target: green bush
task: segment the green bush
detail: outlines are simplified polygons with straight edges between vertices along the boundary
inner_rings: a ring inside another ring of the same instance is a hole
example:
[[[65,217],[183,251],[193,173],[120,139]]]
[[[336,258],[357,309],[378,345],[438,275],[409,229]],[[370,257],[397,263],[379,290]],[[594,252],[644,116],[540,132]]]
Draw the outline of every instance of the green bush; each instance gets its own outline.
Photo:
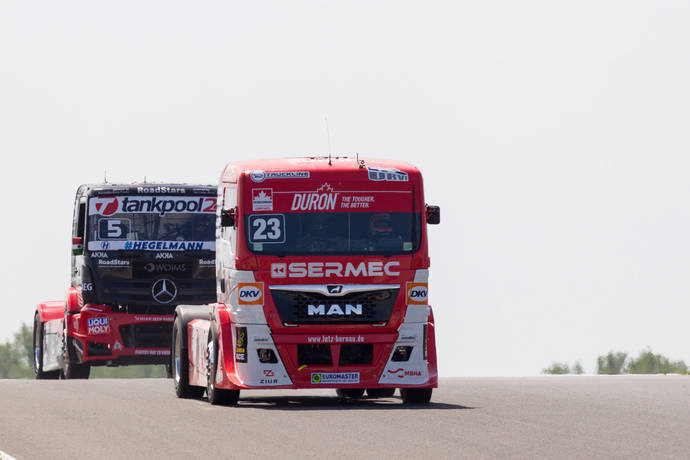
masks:
[[[614,375],[623,373],[626,359],[627,357],[627,353],[610,351],[608,354],[597,357],[597,374],[601,374]]]
[[[666,374],[670,373],[683,374],[688,374],[688,368],[684,361],[672,361],[668,358],[659,354],[655,354],[649,349],[641,352],[638,357],[630,360],[626,367],[626,372],[632,374]]]

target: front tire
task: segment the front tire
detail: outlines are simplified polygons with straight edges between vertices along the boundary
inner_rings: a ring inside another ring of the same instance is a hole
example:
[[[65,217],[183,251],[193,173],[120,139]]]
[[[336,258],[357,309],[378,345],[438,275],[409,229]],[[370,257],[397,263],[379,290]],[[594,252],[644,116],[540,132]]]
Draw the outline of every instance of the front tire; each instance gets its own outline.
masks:
[[[403,404],[427,404],[430,402],[432,394],[432,388],[401,388],[400,393],[402,400]]]
[[[235,390],[219,389],[215,387],[215,377],[217,373],[218,351],[218,340],[215,326],[212,324],[209,332],[207,344],[207,397],[209,402],[213,405],[237,405],[239,398],[239,390]]]
[[[58,379],[60,374],[60,370],[52,371],[43,371],[44,338],[44,326],[40,319],[38,312],[34,318],[33,332],[34,354],[33,366],[34,370],[35,379]]]
[[[87,379],[89,378],[91,366],[88,364],[78,363],[75,358],[70,345],[70,337],[68,337],[65,330],[63,337],[64,342],[63,351],[63,367],[60,376],[63,379]]]
[[[175,319],[173,328],[171,361],[170,365],[176,394],[178,398],[199,398],[203,395],[204,387],[193,386],[189,385],[189,360],[186,346],[183,346],[184,336],[182,328],[187,327],[178,315]]]

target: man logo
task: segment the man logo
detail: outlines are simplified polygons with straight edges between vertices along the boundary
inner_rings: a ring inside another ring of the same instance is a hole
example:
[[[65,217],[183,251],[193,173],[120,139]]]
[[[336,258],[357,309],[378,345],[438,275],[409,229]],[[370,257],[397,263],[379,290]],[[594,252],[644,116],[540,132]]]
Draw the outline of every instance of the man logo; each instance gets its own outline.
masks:
[[[176,298],[177,294],[177,288],[174,282],[167,278],[161,278],[153,283],[152,288],[152,295],[154,300],[159,303],[163,304],[167,304],[171,302]]]
[[[406,282],[407,298],[407,305],[427,305],[428,301],[428,287],[427,283],[420,283]]]
[[[263,305],[263,283],[259,282],[260,283],[238,283],[238,305]]]
[[[341,294],[343,289],[343,286],[341,285],[327,285],[327,289],[329,294]]]

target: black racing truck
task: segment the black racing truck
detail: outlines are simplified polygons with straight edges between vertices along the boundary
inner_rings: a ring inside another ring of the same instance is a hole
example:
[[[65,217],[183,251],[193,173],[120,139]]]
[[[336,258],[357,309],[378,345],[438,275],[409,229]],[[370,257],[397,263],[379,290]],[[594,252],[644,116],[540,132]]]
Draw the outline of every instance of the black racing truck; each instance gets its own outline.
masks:
[[[72,228],[71,281],[65,300],[48,301],[37,304],[34,319],[34,370],[37,379],[58,378],[88,378],[91,365],[166,364],[170,375],[171,335],[175,309],[178,304],[199,304],[212,302],[216,300],[215,266],[216,186],[138,183],[122,185],[105,183],[82,185],[77,189]]]

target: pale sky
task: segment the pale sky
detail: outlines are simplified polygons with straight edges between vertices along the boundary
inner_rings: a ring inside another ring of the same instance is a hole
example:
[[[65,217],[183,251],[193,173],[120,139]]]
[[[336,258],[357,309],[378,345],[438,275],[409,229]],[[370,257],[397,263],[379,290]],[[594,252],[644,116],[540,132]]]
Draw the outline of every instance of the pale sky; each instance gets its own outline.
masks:
[[[430,228],[430,299],[435,309],[440,375],[534,375],[553,361],[579,361],[592,373],[597,356],[615,348],[636,355],[644,348],[690,363],[690,155],[690,3],[686,1],[525,1],[425,2],[385,1],[144,1],[4,1],[0,2],[0,136],[4,261],[0,283],[5,303],[0,324],[0,341],[10,338],[22,322],[31,323],[36,302],[64,298],[69,281],[70,224],[74,194],[79,183],[103,180],[126,182],[137,180],[216,183],[223,165],[231,160],[326,154],[329,146],[323,117],[328,116],[333,153],[400,159],[415,163],[424,173],[427,203],[441,205],[442,225]]]

